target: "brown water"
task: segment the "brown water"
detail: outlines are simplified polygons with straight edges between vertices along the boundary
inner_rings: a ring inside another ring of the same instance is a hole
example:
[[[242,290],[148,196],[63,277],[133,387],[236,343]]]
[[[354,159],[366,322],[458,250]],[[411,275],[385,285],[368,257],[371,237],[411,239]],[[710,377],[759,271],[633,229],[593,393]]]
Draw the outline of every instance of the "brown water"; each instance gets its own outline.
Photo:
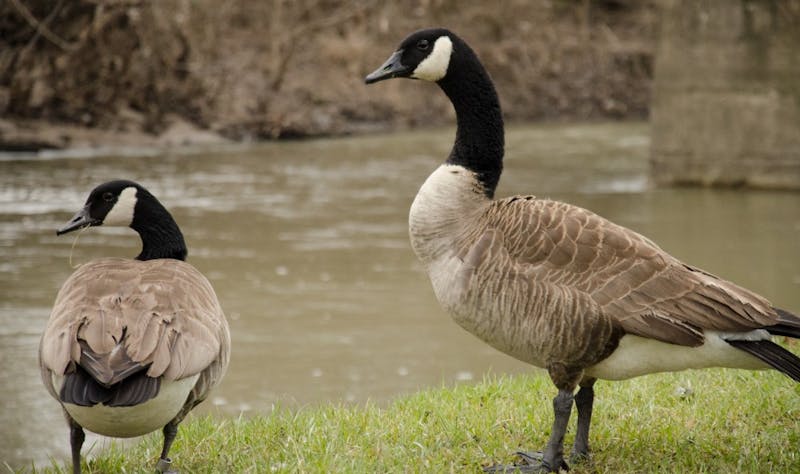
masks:
[[[518,373],[531,369],[489,348],[462,331],[438,308],[428,282],[407,243],[407,210],[420,184],[449,151],[453,130],[259,145],[190,153],[126,150],[113,154],[0,155],[0,466],[19,467],[68,457],[68,434],[57,403],[48,396],[39,379],[36,358],[38,340],[58,288],[72,271],[70,265],[101,256],[136,256],[139,238],[128,229],[98,228],[84,232],[72,253],[73,235],[56,238],[54,230],[73,215],[94,185],[113,178],[131,178],[147,186],[173,213],[186,235],[190,261],[210,278],[230,320],[234,349],[230,369],[221,387],[197,410],[229,416],[269,412],[275,404],[294,406],[327,402],[382,402],[417,389],[480,380],[484,373]],[[646,124],[527,126],[508,131],[506,170],[497,196],[525,192],[570,201],[646,234],[676,256],[760,292],[781,306],[800,311],[800,193],[733,190],[649,189],[646,177],[649,140]],[[85,446],[98,450],[103,438],[91,437]]]

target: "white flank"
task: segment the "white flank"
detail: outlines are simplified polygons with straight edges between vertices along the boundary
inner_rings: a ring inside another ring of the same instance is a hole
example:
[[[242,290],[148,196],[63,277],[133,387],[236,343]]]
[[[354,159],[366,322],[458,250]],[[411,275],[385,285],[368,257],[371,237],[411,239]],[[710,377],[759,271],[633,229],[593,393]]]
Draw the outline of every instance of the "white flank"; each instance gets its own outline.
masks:
[[[410,76],[417,79],[435,82],[443,78],[447,72],[452,51],[452,40],[447,36],[441,36],[435,42],[432,51],[417,67]]]
[[[132,223],[134,215],[134,210],[137,200],[137,189],[131,186],[126,188],[121,192],[117,201],[105,218],[103,222],[104,225],[113,225],[128,226]]]
[[[124,438],[140,436],[162,428],[175,416],[182,407],[199,377],[198,374],[176,381],[167,381],[162,379],[160,390],[156,397],[142,404],[128,407],[110,407],[100,404],[91,407],[87,407],[63,403],[64,408],[74,420],[84,428],[101,435]],[[56,380],[56,387],[60,387],[61,380]]]
[[[763,329],[759,329],[751,331],[742,333],[720,333],[718,334],[726,340],[748,341],[767,340],[771,339],[769,332]]]
[[[617,349],[606,359],[585,371],[587,375],[608,380],[621,380],[651,373],[676,371],[714,367],[722,367],[748,369],[765,369],[770,367],[755,357],[728,344],[722,337],[729,338],[730,334],[713,331],[704,331],[706,343],[698,347],[689,347],[666,343],[633,335],[625,335],[621,340]],[[769,339],[769,334],[764,331],[757,330],[738,335],[738,340],[748,340]]]

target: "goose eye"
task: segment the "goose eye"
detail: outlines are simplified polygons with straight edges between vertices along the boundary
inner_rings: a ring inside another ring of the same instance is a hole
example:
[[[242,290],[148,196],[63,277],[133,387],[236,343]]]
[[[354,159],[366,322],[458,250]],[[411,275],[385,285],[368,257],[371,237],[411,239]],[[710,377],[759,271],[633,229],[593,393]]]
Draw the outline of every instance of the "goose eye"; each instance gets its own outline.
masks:
[[[418,49],[424,51],[428,49],[429,47],[429,41],[424,39],[419,41],[418,41],[417,45],[416,45]]]
[[[107,202],[110,202],[114,200],[114,196],[113,193],[109,192],[105,192],[102,196],[103,200]]]

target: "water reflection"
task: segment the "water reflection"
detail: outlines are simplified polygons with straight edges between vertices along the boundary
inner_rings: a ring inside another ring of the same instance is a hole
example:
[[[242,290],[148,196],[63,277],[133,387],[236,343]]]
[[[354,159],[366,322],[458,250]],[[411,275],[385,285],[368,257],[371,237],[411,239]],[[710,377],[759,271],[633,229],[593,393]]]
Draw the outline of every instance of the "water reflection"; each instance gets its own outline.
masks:
[[[289,406],[326,401],[379,401],[420,388],[480,379],[487,371],[516,373],[530,369],[489,348],[461,330],[438,308],[427,280],[408,246],[407,209],[421,183],[449,151],[453,131],[445,131],[260,145],[189,153],[127,152],[119,156],[50,153],[45,159],[9,155],[0,159],[0,367],[0,459],[15,467],[67,456],[67,433],[58,408],[42,387],[36,367],[36,346],[58,287],[72,271],[68,259],[81,263],[100,256],[135,256],[139,239],[128,229],[99,228],[83,233],[73,252],[71,236],[56,238],[54,231],[80,207],[90,188],[107,179],[128,178],[142,182],[171,210],[185,233],[191,262],[211,279],[231,323],[234,351],[228,377],[199,412],[217,411],[225,415],[269,411],[275,402]],[[599,125],[522,127],[509,130],[506,169],[497,195],[528,193],[568,200],[646,234],[680,258],[748,286],[787,308],[800,309],[800,246],[796,237],[800,229],[800,193],[648,189],[646,177],[648,142],[645,124],[603,124]]]

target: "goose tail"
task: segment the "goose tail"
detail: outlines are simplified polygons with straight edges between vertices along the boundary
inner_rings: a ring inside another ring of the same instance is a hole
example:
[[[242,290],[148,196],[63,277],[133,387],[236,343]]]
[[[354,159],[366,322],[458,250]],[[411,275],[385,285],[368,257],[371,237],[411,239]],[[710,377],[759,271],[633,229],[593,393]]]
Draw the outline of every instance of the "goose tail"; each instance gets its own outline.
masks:
[[[147,371],[143,370],[111,386],[106,386],[98,382],[82,366],[77,366],[75,371],[66,375],[58,396],[62,402],[88,407],[101,403],[110,407],[136,406],[156,397],[160,389],[160,378],[152,378],[145,375]]]
[[[772,341],[764,340],[726,340],[729,344],[752,355],[796,381],[800,384],[800,358],[796,355]]]
[[[789,312],[789,311],[778,308],[773,308],[778,315],[778,324],[764,328],[771,334],[800,339],[800,317]]]
[[[800,383],[800,357],[779,345],[769,340],[726,340],[729,344],[752,355],[796,381]],[[778,308],[772,308],[778,314],[778,323],[764,328],[772,335],[783,336],[800,339],[800,317],[786,310]]]

